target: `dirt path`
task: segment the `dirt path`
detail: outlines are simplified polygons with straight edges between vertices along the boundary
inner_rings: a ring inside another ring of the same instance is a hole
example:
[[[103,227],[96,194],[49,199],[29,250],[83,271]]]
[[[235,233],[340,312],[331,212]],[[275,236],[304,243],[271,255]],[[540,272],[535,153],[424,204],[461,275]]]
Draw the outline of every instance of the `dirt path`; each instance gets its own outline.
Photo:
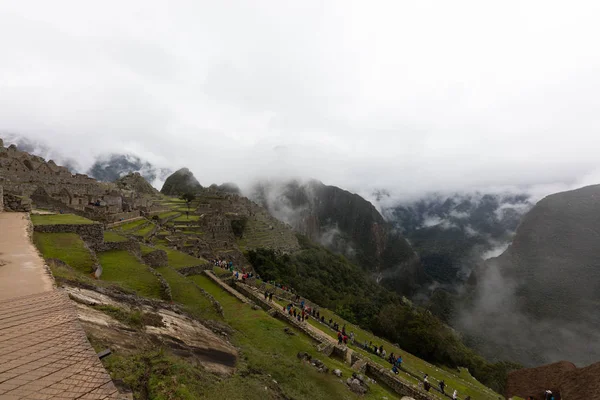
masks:
[[[44,262],[31,242],[27,232],[29,221],[24,213],[15,213],[1,212],[0,217],[0,301],[16,297],[47,292],[53,290],[53,282],[46,269]]]

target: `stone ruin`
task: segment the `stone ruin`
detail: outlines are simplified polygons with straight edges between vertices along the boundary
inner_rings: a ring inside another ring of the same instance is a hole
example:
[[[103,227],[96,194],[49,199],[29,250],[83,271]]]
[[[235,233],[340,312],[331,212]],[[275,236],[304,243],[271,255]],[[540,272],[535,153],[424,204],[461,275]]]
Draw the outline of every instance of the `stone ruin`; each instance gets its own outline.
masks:
[[[119,190],[115,184],[101,183],[83,174],[73,174],[65,167],[59,166],[52,160],[47,161],[41,157],[19,150],[14,144],[6,147],[0,138],[0,185],[3,189],[3,200],[5,210],[20,211],[30,211],[32,204],[57,211],[61,210],[104,222],[113,222],[122,219],[127,219],[157,210],[161,208],[152,196],[131,191]]]

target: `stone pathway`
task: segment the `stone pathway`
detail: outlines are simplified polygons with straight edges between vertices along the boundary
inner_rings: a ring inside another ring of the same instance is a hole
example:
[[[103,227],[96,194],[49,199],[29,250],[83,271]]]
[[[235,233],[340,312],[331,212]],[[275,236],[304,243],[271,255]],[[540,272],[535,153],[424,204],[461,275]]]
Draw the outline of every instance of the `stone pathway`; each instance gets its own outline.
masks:
[[[118,392],[95,352],[90,345],[85,334],[78,321],[76,312],[67,295],[57,290],[0,302],[0,399],[118,399]]]
[[[53,282],[45,267],[44,262],[31,242],[27,230],[29,222],[24,213],[16,213],[0,212],[0,301],[20,296],[46,292],[53,290]]]
[[[0,399],[12,400],[73,399],[118,399],[122,398],[89,342],[80,324],[72,302],[64,292],[54,289],[52,279],[47,271],[43,261],[30,241],[27,231],[28,221],[23,213],[0,213]]]

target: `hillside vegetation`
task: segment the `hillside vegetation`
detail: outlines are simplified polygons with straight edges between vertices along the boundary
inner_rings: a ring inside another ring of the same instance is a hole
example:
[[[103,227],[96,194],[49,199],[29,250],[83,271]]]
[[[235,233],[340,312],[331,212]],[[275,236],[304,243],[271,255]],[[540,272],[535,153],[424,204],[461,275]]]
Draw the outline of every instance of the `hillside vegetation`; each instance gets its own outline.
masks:
[[[474,377],[496,391],[502,392],[508,371],[519,368],[518,364],[502,363],[489,363],[465,345],[457,334],[428,311],[415,307],[406,300],[379,285],[359,268],[344,258],[310,242],[305,238],[300,238],[304,249],[292,255],[279,255],[267,248],[248,252],[248,258],[261,277],[267,281],[273,280],[295,289],[297,293],[324,307],[334,310],[337,315],[350,323],[356,324],[393,343],[398,343],[402,349],[409,349],[411,353],[432,363],[453,368],[467,367]]]

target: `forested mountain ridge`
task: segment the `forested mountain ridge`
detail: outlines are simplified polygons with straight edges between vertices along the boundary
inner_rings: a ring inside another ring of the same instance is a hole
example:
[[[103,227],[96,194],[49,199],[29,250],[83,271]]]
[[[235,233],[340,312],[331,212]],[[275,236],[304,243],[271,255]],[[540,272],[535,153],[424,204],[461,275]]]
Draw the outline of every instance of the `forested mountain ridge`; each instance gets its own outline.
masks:
[[[331,250],[344,255],[373,274],[380,283],[404,294],[412,294],[428,279],[423,270],[418,256],[402,235],[388,223],[372,204],[360,196],[334,186],[325,185],[317,180],[302,181],[291,180],[276,182],[261,182],[255,185],[250,196],[269,211],[275,217],[291,225],[295,230],[324,245]]]

